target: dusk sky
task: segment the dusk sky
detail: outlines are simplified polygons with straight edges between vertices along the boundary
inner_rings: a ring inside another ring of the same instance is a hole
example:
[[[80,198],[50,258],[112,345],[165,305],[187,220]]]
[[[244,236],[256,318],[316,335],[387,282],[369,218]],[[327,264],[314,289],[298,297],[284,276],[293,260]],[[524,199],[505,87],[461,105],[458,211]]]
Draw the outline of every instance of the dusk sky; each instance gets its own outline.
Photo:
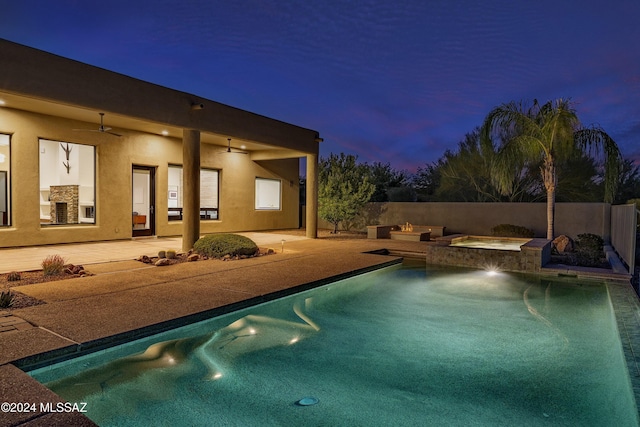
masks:
[[[360,161],[390,163],[393,168],[411,170],[437,160],[476,127],[493,107],[514,100],[571,98],[583,125],[598,124],[618,142],[625,156],[640,161],[640,1],[522,0],[308,1],[217,1],[213,0],[153,1],[2,1],[0,34],[2,38],[318,131],[323,139],[321,156],[341,152],[358,155]]]

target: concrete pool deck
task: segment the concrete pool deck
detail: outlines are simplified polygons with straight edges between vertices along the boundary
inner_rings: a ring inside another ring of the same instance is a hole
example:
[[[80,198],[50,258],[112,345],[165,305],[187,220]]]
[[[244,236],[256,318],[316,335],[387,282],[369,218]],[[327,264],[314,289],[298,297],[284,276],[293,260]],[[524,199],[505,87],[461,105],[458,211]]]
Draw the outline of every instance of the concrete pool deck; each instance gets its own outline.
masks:
[[[399,261],[401,256],[408,254],[419,257],[426,253],[425,242],[355,239],[322,239],[314,240],[264,233],[254,233],[257,244],[276,248],[277,254],[243,260],[225,262],[214,260],[186,263],[165,267],[150,267],[130,259],[136,256],[120,251],[124,260],[93,264],[88,267],[96,276],[24,286],[14,289],[47,302],[41,305],[1,312],[0,320],[10,317],[23,322],[20,328],[0,334],[0,394],[3,402],[54,403],[63,401],[18,368],[57,356],[63,356],[92,348],[98,349],[113,343],[138,337],[195,320],[262,300],[268,294],[281,294],[293,289],[334,279]],[[77,413],[41,413],[39,406],[35,412],[0,412],[0,426],[27,425],[94,425]],[[393,255],[367,253],[383,249],[390,250]],[[282,239],[286,239],[284,253],[280,253]],[[619,275],[611,275],[615,281],[623,278]],[[166,248],[168,242],[155,242]],[[630,311],[637,314],[637,303]]]

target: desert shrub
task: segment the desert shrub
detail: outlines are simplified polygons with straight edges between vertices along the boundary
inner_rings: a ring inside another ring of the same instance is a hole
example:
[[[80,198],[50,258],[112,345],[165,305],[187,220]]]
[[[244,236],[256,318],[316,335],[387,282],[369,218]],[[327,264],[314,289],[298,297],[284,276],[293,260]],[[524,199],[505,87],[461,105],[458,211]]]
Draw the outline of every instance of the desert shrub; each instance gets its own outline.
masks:
[[[205,236],[196,241],[193,248],[196,253],[210,257],[220,258],[226,255],[254,255],[258,250],[257,245],[250,239],[241,235],[231,234],[215,234]]]
[[[57,255],[52,255],[48,256],[42,261],[41,265],[43,270],[43,274],[46,276],[58,275],[62,274],[65,264],[65,260],[61,256],[56,254]]]
[[[8,308],[12,306],[14,301],[14,295],[10,292],[12,291],[8,291],[5,293],[4,291],[0,293],[0,308]]]
[[[534,232],[526,227],[509,224],[499,224],[491,229],[492,235],[498,237],[511,237],[534,238]]]
[[[604,241],[600,236],[590,233],[578,234],[575,243],[577,263],[582,266],[598,266],[602,264],[602,258],[604,258],[604,251],[603,253]]]
[[[7,274],[7,281],[14,282],[12,281],[17,281],[21,280],[22,277],[20,273],[16,271],[12,271]]]
[[[164,250],[160,250],[158,253],[158,258],[166,258],[166,251]]]
[[[175,259],[176,257],[176,251],[174,250],[166,250],[165,254],[167,259]]]

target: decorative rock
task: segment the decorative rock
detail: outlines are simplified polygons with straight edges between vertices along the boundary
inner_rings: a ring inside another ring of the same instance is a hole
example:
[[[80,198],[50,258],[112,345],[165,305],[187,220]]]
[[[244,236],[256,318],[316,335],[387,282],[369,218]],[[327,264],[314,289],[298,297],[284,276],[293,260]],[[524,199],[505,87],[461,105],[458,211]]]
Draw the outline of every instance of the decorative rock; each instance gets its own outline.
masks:
[[[187,258],[187,262],[191,262],[198,261],[199,259],[199,255],[194,253],[190,254],[189,254]]]
[[[232,259],[231,255],[227,254],[226,256],[225,254],[222,258],[223,261],[227,261]]]
[[[564,235],[560,235],[554,239],[552,243],[556,250],[561,254],[568,252],[573,252],[574,248],[573,241],[568,236]]]
[[[169,259],[165,258],[160,258],[155,262],[155,266],[166,266],[171,264],[171,262]]]
[[[150,262],[151,264],[151,259],[146,255],[142,255],[138,257],[137,260],[138,261],[149,264]]]

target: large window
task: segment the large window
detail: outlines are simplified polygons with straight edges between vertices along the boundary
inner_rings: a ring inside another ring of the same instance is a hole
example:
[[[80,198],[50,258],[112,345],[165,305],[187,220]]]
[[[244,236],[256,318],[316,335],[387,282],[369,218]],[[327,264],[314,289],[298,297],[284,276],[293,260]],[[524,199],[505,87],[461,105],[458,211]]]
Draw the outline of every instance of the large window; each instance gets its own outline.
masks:
[[[41,139],[39,143],[40,159],[39,171],[40,175],[40,216],[41,224],[95,224],[95,147],[86,145]]]
[[[256,178],[255,183],[255,210],[280,210],[281,204],[281,181],[273,179]]]
[[[0,226],[5,226],[10,225],[10,204],[11,203],[10,192],[10,135],[0,134]]]
[[[208,169],[200,169],[200,218],[204,220],[215,220],[219,219],[218,205],[219,197],[219,171]],[[168,220],[182,220],[183,208],[183,171],[181,166],[170,165],[168,169]]]

